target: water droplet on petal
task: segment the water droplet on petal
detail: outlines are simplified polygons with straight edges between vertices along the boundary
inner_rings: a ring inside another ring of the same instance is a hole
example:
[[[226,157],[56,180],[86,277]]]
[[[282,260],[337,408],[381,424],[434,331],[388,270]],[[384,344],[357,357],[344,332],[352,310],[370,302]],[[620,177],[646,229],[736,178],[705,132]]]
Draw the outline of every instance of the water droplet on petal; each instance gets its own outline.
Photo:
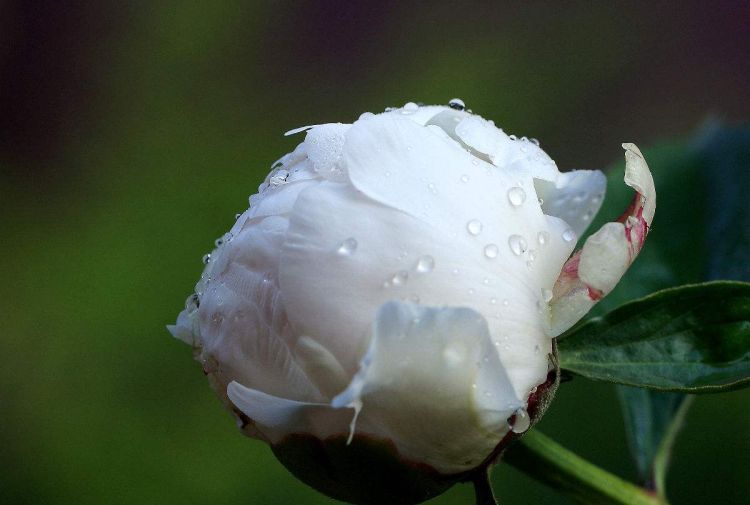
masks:
[[[517,140],[517,136],[515,135],[509,135],[509,139],[512,141],[516,141]]]
[[[502,302],[503,306],[507,307],[508,305],[509,307],[509,301],[506,299],[505,298]]]
[[[359,119],[365,119],[371,117],[375,116],[374,115],[372,112],[363,112],[359,117]]]
[[[525,239],[519,235],[511,235],[508,241],[511,251],[516,255],[520,256],[527,250],[528,246]]]
[[[190,314],[199,308],[200,302],[199,295],[196,293],[192,293],[186,300],[185,304],[185,308]]]
[[[452,275],[456,276],[460,274],[460,270],[457,268],[455,268],[451,270]]]
[[[270,187],[277,187],[281,185],[286,184],[289,173],[287,170],[278,170],[274,175],[270,177],[269,182]]]
[[[416,271],[420,273],[429,273],[434,269],[435,265],[435,261],[433,257],[428,255],[420,257],[417,263],[416,267]]]
[[[494,298],[494,297],[490,299],[490,303],[494,305],[497,304],[497,298]]]
[[[534,347],[534,352],[535,354],[539,354],[541,349],[539,345],[537,343]],[[533,389],[536,390],[536,388]],[[536,391],[531,391],[534,392]]]
[[[466,107],[464,101],[459,98],[454,98],[450,100],[448,104],[450,108],[457,110],[463,111]]]
[[[392,285],[397,286],[402,285],[406,283],[408,279],[408,272],[404,271],[399,271],[394,274],[390,281]]]
[[[460,179],[462,181],[460,182],[467,183],[470,179],[470,178],[467,174],[463,174]]]
[[[487,244],[484,249],[484,255],[488,258],[493,259],[497,257],[499,253],[499,249],[497,245],[495,244]]]
[[[409,102],[405,104],[401,110],[401,114],[407,115],[415,113],[419,108],[419,107],[416,103],[412,102]]]
[[[211,254],[209,253],[210,254],[205,254],[202,258],[203,265],[204,264],[209,264],[211,260]]]
[[[347,256],[352,255],[356,250],[358,246],[358,243],[356,239],[351,237],[344,240],[340,245],[337,250],[338,255]]]
[[[570,242],[576,239],[576,235],[574,231],[572,229],[568,228],[563,232],[562,237],[564,241],[569,242]]]
[[[522,205],[526,198],[526,193],[522,188],[518,187],[513,187],[508,190],[507,195],[509,202],[515,207]]]
[[[550,237],[548,232],[546,231],[543,231],[539,232],[537,238],[538,238],[538,242],[541,246],[546,245],[549,241]]]
[[[528,430],[531,422],[528,414],[525,408],[522,407],[515,411],[515,416],[514,421],[511,428],[514,433],[522,433]]]
[[[535,138],[530,138],[529,141],[533,144],[537,146],[541,145],[540,144],[539,140]]]
[[[467,230],[470,234],[475,236],[481,233],[483,227],[482,223],[478,220],[475,219],[470,221],[467,224]]]

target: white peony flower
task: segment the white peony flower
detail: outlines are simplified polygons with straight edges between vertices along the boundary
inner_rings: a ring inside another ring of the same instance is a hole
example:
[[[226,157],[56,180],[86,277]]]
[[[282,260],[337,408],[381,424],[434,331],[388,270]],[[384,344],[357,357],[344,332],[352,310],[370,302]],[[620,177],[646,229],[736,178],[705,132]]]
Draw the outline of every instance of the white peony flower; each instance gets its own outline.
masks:
[[[294,434],[318,440],[368,440],[389,443],[397,457],[443,475],[464,475],[487,461],[507,434],[528,429],[530,403],[555,368],[552,342],[613,288],[640,250],[654,214],[655,195],[651,173],[636,146],[626,143],[626,183],[637,191],[635,200],[621,220],[603,226],[573,255],[575,244],[603,203],[606,181],[602,172],[581,170],[562,173],[534,139],[509,137],[492,122],[465,111],[458,100],[449,107],[408,105],[379,115],[365,113],[352,124],[335,123],[306,127],[305,141],[277,162],[251,203],[209,256],[199,284],[170,332],[193,346],[218,394],[237,415],[246,433],[280,448]],[[312,484],[335,496],[324,484]]]

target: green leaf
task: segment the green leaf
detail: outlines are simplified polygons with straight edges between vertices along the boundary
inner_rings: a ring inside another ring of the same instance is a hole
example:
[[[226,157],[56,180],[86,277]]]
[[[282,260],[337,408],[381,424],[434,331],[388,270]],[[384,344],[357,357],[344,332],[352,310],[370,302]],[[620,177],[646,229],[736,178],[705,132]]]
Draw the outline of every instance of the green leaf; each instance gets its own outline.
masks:
[[[708,283],[671,288],[619,307],[605,316],[592,319],[578,327],[559,342],[560,366],[564,369],[587,378],[631,386],[694,394],[726,391],[750,385],[750,283],[716,281]]]
[[[702,161],[702,169],[700,173],[705,184],[707,205],[706,209],[710,225],[707,229],[706,240],[710,247],[710,253],[707,257],[707,278],[712,279],[726,279],[750,281],[750,206],[747,201],[747,196],[750,191],[750,128],[722,128],[716,125],[708,126],[697,142],[697,151]]]
[[[619,386],[617,389],[623,410],[626,434],[631,453],[636,465],[640,481],[647,489],[656,490],[660,496],[665,496],[665,479],[672,447],[683,420],[693,397],[675,393],[665,393],[642,388]]]

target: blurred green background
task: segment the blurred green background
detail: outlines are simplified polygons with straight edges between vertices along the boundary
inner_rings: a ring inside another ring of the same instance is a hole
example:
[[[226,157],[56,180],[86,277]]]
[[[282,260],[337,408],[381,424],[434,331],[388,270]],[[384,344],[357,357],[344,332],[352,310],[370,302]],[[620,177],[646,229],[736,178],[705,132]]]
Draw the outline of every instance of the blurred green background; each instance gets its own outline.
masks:
[[[0,267],[2,314],[0,342],[0,503],[118,503],[334,504],[291,477],[263,444],[243,437],[213,395],[188,347],[170,337],[163,326],[174,321],[201,270],[200,258],[246,206],[271,163],[302,139],[282,137],[283,132],[299,125],[354,120],[360,113],[412,101],[443,104],[454,95],[510,132],[537,137],[562,168],[601,168],[622,157],[620,141],[633,141],[645,148],[664,138],[686,138],[711,114],[730,122],[750,118],[749,3],[681,1],[662,2],[468,3],[450,2],[195,2],[0,1],[0,225],[5,260]],[[746,392],[697,398],[678,441],[668,487],[674,504],[747,503],[750,468],[750,394]],[[635,477],[625,444],[619,408],[612,387],[576,379],[562,388],[541,428],[572,449],[622,475]],[[507,466],[495,469],[494,484],[504,503],[571,503]],[[431,504],[469,504],[473,499],[469,486],[458,486]]]

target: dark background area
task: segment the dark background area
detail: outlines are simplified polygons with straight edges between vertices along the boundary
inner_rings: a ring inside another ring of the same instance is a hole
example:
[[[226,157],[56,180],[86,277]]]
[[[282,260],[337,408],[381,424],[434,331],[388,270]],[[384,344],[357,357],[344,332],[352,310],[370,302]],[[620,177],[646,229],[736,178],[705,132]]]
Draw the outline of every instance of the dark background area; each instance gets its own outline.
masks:
[[[620,142],[633,141],[644,149],[660,140],[689,137],[709,116],[736,123],[750,117],[750,3],[741,2],[568,2],[460,3],[440,2],[112,2],[0,1],[0,222],[4,259],[0,268],[2,311],[0,346],[0,500],[4,503],[220,503],[224,504],[333,503],[290,477],[263,444],[242,437],[212,394],[188,347],[170,338],[163,325],[173,322],[201,269],[200,257],[246,205],[272,162],[300,141],[281,136],[285,130],[308,124],[354,121],[360,113],[416,101],[440,104],[455,96],[509,132],[536,137],[562,168],[603,168],[622,157]],[[674,504],[746,503],[750,465],[750,394],[742,392],[696,399],[677,444],[669,485]],[[611,471],[633,477],[613,388],[576,379],[562,388],[541,429]],[[507,467],[495,470],[495,487],[505,503],[571,503]],[[470,487],[460,485],[434,504],[472,503]]]

